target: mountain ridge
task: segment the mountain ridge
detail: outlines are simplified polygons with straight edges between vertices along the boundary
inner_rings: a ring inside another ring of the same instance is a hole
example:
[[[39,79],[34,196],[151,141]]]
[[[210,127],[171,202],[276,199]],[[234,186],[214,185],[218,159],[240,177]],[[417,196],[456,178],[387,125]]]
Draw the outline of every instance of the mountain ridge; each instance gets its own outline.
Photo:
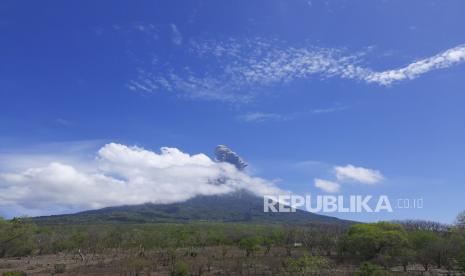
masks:
[[[206,221],[211,222],[266,223],[282,223],[296,225],[302,225],[314,223],[327,223],[348,224],[352,222],[333,217],[321,215],[297,209],[296,212],[288,213],[281,213],[263,212],[263,199],[245,190],[242,190],[223,195],[199,196],[195,197],[181,203],[161,204],[148,203],[137,205],[125,205],[85,211],[72,214],[68,214],[36,217],[30,218],[33,222],[41,224],[89,224],[112,223],[180,223]]]

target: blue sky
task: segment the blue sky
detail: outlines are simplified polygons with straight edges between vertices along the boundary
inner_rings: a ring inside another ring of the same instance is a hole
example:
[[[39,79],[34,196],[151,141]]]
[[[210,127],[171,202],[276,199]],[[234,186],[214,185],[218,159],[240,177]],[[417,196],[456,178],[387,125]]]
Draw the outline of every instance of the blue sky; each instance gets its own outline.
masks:
[[[185,153],[212,155],[213,148],[219,144],[228,145],[250,163],[248,174],[276,183],[279,188],[299,193],[323,193],[313,185],[315,177],[339,183],[341,194],[386,194],[393,198],[424,198],[424,208],[420,210],[397,210],[392,214],[356,214],[335,216],[361,220],[416,218],[452,222],[456,214],[464,209],[465,119],[465,45],[465,1],[298,1],[268,0],[264,1],[81,1],[75,3],[54,1],[4,1],[0,6],[1,59],[0,74],[0,171],[4,176],[0,186],[4,194],[19,184],[4,175],[30,175],[26,171],[45,167],[51,162],[71,164],[80,170],[93,171],[85,165],[94,161],[98,150],[112,142],[159,152],[160,147],[174,147]],[[49,204],[26,206],[19,194],[16,198],[0,198],[0,211],[4,216],[64,212],[88,208],[80,204],[63,206],[53,201],[55,197],[47,197]],[[382,174],[383,179],[373,184],[337,180],[334,167],[350,165]]]

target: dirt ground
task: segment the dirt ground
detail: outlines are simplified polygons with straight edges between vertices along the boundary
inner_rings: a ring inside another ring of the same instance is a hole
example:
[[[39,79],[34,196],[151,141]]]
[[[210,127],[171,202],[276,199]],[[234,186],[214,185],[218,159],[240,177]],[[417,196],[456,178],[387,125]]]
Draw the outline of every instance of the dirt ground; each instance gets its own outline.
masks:
[[[5,272],[18,271],[23,272],[27,275],[84,275],[107,276],[119,275],[123,276],[162,275],[170,275],[179,260],[188,268],[183,275],[283,275],[282,264],[287,257],[273,252],[266,256],[260,255],[246,258],[241,250],[229,249],[209,248],[195,254],[186,249],[177,251],[174,255],[164,251],[139,252],[111,251],[99,254],[86,254],[80,255],[76,252],[66,254],[46,255],[18,258],[6,258],[0,259],[0,276]],[[426,273],[420,271],[421,267],[411,267],[409,273],[402,272],[400,267],[393,270],[391,275],[464,275],[448,271],[435,269]],[[350,266],[339,266],[328,271],[310,275],[355,275],[356,267]]]

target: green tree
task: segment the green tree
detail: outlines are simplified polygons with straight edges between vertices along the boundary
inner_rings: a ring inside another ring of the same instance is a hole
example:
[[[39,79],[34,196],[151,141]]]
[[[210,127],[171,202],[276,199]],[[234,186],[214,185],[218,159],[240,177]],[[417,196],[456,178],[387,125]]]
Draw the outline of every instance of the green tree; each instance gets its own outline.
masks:
[[[36,225],[28,223],[22,218],[15,218],[10,221],[0,220],[0,257],[6,257],[11,256],[15,257],[28,255],[32,254],[37,247],[37,243],[35,239],[35,236],[37,229]]]
[[[408,247],[402,248],[399,253],[400,253],[397,257],[397,263],[398,263],[403,266],[403,271],[406,272],[407,270],[408,265],[414,262],[415,262],[415,252],[410,246]]]
[[[383,265],[387,265],[396,260],[395,257],[401,254],[402,249],[408,246],[408,241],[407,234],[401,225],[384,222],[378,223],[352,225],[341,238],[341,247],[342,252],[363,261],[376,260],[374,259],[382,260]]]
[[[270,233],[270,234],[263,238],[263,244],[265,248],[265,255],[268,255],[271,250],[272,247],[277,245],[283,243],[284,239],[285,236],[283,231],[279,230],[275,230]]]
[[[456,229],[452,229],[448,231],[446,236],[444,239],[444,249],[443,251],[445,263],[448,269],[453,269],[456,264],[456,260],[457,261],[464,257],[465,247],[465,237]]]
[[[460,271],[465,272],[465,253],[463,253],[457,256],[457,264]]]
[[[428,271],[430,265],[438,261],[438,248],[440,248],[442,241],[439,236],[435,233],[431,231],[423,230],[418,230],[409,232],[409,238],[412,247],[415,252],[415,261],[423,265],[425,271]]]
[[[242,238],[239,242],[239,247],[244,250],[245,250],[246,254],[246,258],[247,257],[251,256],[254,252],[259,251],[260,247],[260,245],[262,242],[262,238],[257,236],[249,236],[251,237],[246,237]]]

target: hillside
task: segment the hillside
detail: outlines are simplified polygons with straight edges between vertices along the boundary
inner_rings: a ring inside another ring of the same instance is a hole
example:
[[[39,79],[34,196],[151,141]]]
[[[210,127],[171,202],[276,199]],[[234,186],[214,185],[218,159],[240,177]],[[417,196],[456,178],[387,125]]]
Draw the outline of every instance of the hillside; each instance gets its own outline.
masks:
[[[244,191],[236,193],[218,196],[199,196],[181,203],[165,204],[153,204],[149,203],[140,205],[111,207],[95,210],[86,211],[73,214],[48,216],[32,218],[34,222],[42,224],[84,224],[107,223],[164,223],[169,222],[178,223],[198,221],[259,223],[276,223],[295,224],[302,225],[316,222],[345,224],[349,222],[332,217],[325,216],[299,210],[293,213],[263,213],[263,199]]]

